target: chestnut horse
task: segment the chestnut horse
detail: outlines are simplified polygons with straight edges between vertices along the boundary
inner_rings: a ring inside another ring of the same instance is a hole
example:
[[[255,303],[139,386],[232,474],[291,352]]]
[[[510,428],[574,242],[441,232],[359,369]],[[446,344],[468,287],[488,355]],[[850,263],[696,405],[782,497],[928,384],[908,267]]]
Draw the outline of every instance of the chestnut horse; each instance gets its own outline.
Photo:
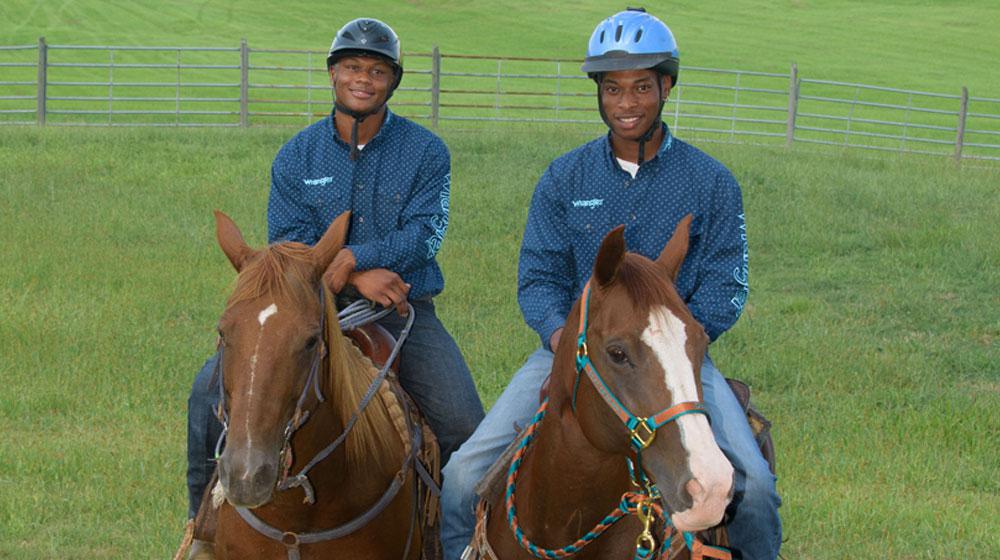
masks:
[[[314,248],[298,243],[281,243],[256,251],[246,245],[237,227],[225,214],[215,212],[218,243],[238,273],[235,289],[219,322],[220,344],[220,406],[227,442],[218,462],[218,482],[211,500],[218,509],[214,551],[218,558],[286,558],[419,559],[423,548],[437,535],[422,535],[418,513],[425,511],[418,480],[422,440],[431,438],[410,410],[407,398],[355,347],[339,328],[332,298],[322,286],[321,275],[344,244],[350,214],[338,216]]]
[[[687,251],[691,216],[684,217],[656,262],[625,250],[623,226],[611,231],[602,242],[590,281],[571,311],[555,355],[546,399],[530,425],[523,431],[512,460],[505,464],[504,498],[482,499],[472,556],[487,559],[555,558],[572,557],[583,559],[670,558],[680,555],[728,557],[728,551],[703,544],[690,533],[718,525],[732,496],[734,470],[716,444],[703,406],[700,370],[709,339],[672,286]]]

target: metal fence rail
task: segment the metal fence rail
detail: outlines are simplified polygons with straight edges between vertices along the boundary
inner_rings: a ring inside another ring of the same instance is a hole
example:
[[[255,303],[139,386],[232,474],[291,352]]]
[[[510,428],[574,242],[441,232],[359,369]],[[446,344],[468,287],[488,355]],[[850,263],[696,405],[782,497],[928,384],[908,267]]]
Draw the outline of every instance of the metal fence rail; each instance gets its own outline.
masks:
[[[42,37],[36,45],[0,46],[0,124],[38,124],[54,126],[220,126],[303,125],[330,111],[331,91],[325,65],[326,52],[284,49],[251,49],[244,40],[238,47],[181,47],[48,45]],[[751,139],[755,142],[790,145],[794,142],[985,160],[1000,160],[1000,98],[970,97],[965,87],[960,94],[937,93],[801,78],[794,64],[788,73],[685,67],[664,109],[664,121],[688,136],[725,141]],[[401,114],[439,127],[442,121],[556,123],[602,126],[596,107],[595,84],[579,71],[581,60],[571,59],[442,54],[436,47],[431,53],[406,53],[406,80],[393,96],[392,107]]]

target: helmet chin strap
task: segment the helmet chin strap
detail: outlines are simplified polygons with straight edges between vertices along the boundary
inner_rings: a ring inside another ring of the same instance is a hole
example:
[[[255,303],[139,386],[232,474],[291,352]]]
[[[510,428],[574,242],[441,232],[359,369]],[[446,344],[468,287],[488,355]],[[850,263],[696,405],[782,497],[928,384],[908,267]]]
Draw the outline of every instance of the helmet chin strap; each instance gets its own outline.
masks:
[[[352,110],[339,102],[334,101],[335,112],[346,114],[354,119],[351,130],[350,143],[350,159],[355,160],[359,157],[358,140],[358,133],[360,124],[368,117],[380,111],[385,105],[385,102],[372,110],[361,112]]]
[[[644,134],[634,141],[638,143],[638,160],[637,165],[641,165],[644,161],[645,149],[645,144],[651,140],[657,129],[659,129],[662,121],[660,116],[665,103],[663,96],[662,81],[662,76],[656,80],[660,101],[656,116],[653,122],[649,128]],[[604,110],[601,88],[601,81],[597,81],[599,113],[602,119],[609,128],[612,129],[610,121]]]

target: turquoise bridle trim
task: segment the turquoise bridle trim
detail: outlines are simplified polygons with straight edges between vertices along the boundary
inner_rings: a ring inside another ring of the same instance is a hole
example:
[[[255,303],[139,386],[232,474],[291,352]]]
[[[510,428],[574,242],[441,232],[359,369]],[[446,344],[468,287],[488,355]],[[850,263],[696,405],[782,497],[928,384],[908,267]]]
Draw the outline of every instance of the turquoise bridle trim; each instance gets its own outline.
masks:
[[[654,438],[657,429],[685,415],[695,413],[702,414],[707,417],[708,413],[701,402],[693,401],[683,402],[663,410],[649,417],[641,417],[634,414],[620,401],[599,373],[590,358],[586,335],[589,317],[590,284],[589,280],[583,291],[580,316],[580,324],[577,338],[576,373],[572,398],[572,408],[576,412],[576,400],[581,374],[585,372],[597,391],[630,432],[630,443],[637,454],[650,445]]]

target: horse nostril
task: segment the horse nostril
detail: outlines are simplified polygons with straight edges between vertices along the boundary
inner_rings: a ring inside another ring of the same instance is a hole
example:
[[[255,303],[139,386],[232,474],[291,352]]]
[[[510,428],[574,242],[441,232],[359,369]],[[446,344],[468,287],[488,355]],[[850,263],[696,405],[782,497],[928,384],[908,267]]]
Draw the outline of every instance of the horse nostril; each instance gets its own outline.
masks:
[[[275,475],[275,470],[269,466],[263,466],[257,470],[253,475],[253,488],[268,488],[274,483]]]
[[[687,482],[685,487],[688,493],[694,501],[695,500],[700,499],[705,492],[704,486],[695,479],[693,478]]]

